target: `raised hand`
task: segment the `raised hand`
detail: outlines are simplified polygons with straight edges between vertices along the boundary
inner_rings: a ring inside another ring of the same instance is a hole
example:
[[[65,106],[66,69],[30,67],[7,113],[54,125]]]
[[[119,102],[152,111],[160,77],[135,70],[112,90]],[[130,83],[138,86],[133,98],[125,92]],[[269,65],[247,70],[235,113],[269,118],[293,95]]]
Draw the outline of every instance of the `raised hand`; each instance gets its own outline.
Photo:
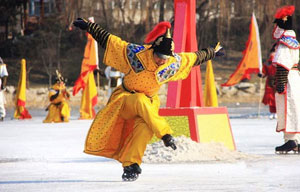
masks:
[[[225,55],[224,50],[224,49],[220,44],[220,42],[218,42],[215,47],[214,49],[215,49],[216,56],[221,56]]]
[[[80,29],[85,30],[88,28],[88,25],[86,20],[81,18],[77,18],[73,23],[73,24],[75,27],[79,27]]]

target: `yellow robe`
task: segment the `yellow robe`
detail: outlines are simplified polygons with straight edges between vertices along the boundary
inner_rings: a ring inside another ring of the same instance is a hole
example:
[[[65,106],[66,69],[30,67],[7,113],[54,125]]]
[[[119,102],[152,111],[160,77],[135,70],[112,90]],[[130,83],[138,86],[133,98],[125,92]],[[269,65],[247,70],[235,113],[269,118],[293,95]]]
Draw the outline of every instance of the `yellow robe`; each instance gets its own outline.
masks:
[[[44,123],[49,123],[56,122],[54,123],[65,122],[69,122],[70,112],[71,109],[70,109],[69,105],[66,100],[67,99],[69,99],[69,95],[67,92],[61,91],[66,89],[65,85],[61,84],[61,85],[57,83],[58,84],[53,85],[50,90],[48,96],[50,101],[50,97],[54,95],[59,91],[59,95],[53,100],[49,102],[51,102],[49,106],[48,107],[48,114],[46,118],[43,122]],[[63,120],[62,118],[63,116]]]
[[[84,152],[90,154],[102,156],[115,159],[121,162],[125,167],[134,163],[141,164],[142,158],[147,144],[151,139],[154,133],[159,138],[166,134],[171,134],[172,130],[164,118],[159,116],[158,113],[160,102],[159,98],[157,94],[162,84],[167,82],[186,78],[197,59],[196,53],[184,53],[176,54],[175,57],[171,57],[165,65],[157,66],[153,59],[153,49],[149,49],[148,45],[143,46],[128,43],[111,34],[107,43],[104,59],[104,63],[112,67],[125,74],[123,82],[127,89],[136,92],[134,94],[124,90],[123,86],[119,86],[112,94],[106,107],[99,111],[94,120],[87,135]]]

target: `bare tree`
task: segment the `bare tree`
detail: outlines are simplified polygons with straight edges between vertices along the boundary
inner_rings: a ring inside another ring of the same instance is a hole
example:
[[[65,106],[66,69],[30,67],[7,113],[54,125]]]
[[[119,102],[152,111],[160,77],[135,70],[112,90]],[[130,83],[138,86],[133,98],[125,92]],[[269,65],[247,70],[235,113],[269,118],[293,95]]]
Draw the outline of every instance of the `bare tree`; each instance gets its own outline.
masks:
[[[159,8],[160,6],[159,11],[159,21],[164,21],[164,20],[165,11],[164,13],[165,8],[164,10],[165,4],[165,0],[160,0],[160,4]]]

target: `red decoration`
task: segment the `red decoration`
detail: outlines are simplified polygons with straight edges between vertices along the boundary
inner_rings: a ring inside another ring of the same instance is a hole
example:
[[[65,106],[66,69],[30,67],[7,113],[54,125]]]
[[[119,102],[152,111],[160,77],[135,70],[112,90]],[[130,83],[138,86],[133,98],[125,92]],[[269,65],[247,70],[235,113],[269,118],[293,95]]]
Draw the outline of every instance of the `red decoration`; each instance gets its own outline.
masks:
[[[295,6],[291,5],[292,6],[285,6],[281,8],[278,9],[275,15],[276,20],[277,19],[281,19],[285,17],[286,16],[292,16],[295,10]]]
[[[171,24],[169,22],[165,21],[163,22],[161,22],[156,25],[153,29],[153,30],[148,33],[144,41],[145,43],[149,43],[152,42],[158,37],[166,33],[167,29],[170,28],[171,28]]]
[[[196,35],[196,14],[195,12],[196,8],[196,4],[195,0],[174,0],[175,14],[175,18],[173,39],[175,44],[175,53],[184,52],[194,52],[198,50],[197,40]],[[182,107],[203,107],[204,105],[203,101],[202,86],[202,82],[201,78],[200,67],[193,67],[193,68],[190,74],[187,79],[174,82],[169,82],[168,85],[167,107],[177,108]]]
[[[209,129],[211,125],[207,124],[204,124],[198,127],[198,123],[202,123],[198,119],[199,115],[209,114],[212,118],[216,114],[216,119],[218,115],[226,114],[228,121],[221,123],[227,124],[231,132],[227,109],[225,108],[203,108],[204,106],[202,90],[202,85],[200,67],[194,67],[187,79],[168,83],[168,90],[166,108],[161,108],[159,112],[160,116],[188,116],[190,135],[191,139],[197,142],[201,142],[201,134],[199,137],[199,130]],[[184,52],[194,52],[198,50],[196,34],[196,0],[174,0],[175,14],[173,39],[175,44],[175,53]],[[233,147],[230,149],[235,149],[234,139],[232,138]],[[219,133],[215,133],[216,136]]]

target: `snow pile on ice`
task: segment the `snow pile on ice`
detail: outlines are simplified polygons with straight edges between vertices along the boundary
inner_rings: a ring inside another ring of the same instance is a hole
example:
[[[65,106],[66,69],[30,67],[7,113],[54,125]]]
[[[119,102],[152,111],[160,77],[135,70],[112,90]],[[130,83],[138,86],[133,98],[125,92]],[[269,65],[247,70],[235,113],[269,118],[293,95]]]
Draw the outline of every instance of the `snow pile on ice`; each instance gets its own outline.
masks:
[[[234,151],[230,150],[221,143],[198,143],[191,140],[191,139],[184,136],[175,137],[175,141],[177,148],[174,152],[170,147],[165,147],[162,141],[154,143],[148,145],[143,158],[143,163],[170,163],[193,162],[218,161],[233,162],[239,160],[243,160],[256,158],[260,157],[256,155],[251,155],[239,152],[240,151]]]

